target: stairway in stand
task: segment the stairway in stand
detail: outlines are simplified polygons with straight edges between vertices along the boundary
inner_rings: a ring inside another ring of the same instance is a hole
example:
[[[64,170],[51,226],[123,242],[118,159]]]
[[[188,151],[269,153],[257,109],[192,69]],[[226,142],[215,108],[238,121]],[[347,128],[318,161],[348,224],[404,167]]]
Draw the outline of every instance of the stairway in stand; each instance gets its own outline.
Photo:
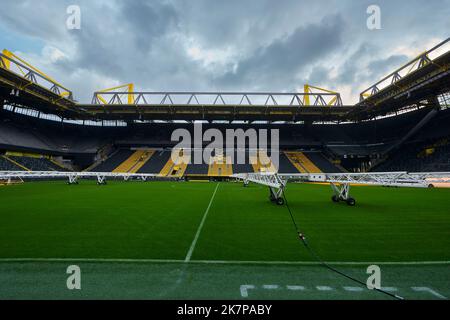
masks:
[[[171,156],[159,174],[160,176],[173,177],[182,177],[186,170],[189,160],[188,156],[185,155],[183,149],[173,149]]]
[[[210,161],[208,171],[208,176],[230,176],[233,174],[233,170],[231,162],[231,157],[223,155],[223,151],[218,154],[217,154],[213,157],[210,158]]]
[[[258,172],[275,173],[278,171],[265,150],[258,150],[258,151],[255,157],[255,155],[250,155],[249,158],[253,168],[254,172]]]
[[[140,150],[137,150],[126,160],[120,164],[117,168],[113,170],[113,172],[118,173],[135,173],[151,158],[155,151],[150,149],[144,149]]]
[[[291,162],[296,168],[300,173],[322,173],[322,171],[306,156],[303,152],[289,151],[290,152],[285,152],[285,154]]]

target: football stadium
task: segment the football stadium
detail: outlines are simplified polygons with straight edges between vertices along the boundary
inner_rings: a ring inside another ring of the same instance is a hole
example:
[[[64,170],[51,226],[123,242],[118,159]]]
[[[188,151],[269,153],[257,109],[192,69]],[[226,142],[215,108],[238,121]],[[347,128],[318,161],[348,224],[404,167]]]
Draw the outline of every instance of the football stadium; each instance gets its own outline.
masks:
[[[419,56],[390,70],[360,94],[357,104],[347,104],[340,93],[315,83],[303,85],[297,92],[193,91],[140,91],[131,83],[94,91],[90,103],[76,101],[77,93],[63,85],[64,79],[55,79],[40,66],[30,62],[11,48],[1,51],[0,60],[0,299],[215,299],[334,300],[423,299],[442,300],[450,296],[450,38],[423,49]],[[70,265],[81,270],[81,290],[69,290]],[[375,268],[382,277],[372,289],[367,283]]]

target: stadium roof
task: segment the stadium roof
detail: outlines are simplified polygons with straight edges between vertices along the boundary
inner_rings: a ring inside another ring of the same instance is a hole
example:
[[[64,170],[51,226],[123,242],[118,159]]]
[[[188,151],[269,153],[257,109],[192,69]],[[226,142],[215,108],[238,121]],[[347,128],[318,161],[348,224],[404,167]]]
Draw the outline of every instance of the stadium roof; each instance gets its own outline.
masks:
[[[343,105],[339,93],[313,87],[320,90],[314,92],[306,87],[304,93],[206,92],[163,92],[103,91],[94,93],[92,104],[80,104],[73,100],[72,92],[29,64],[5,50],[0,56],[0,97],[4,105],[20,106],[70,119],[109,120],[243,120],[256,121],[260,120],[271,121],[333,121],[364,120],[418,106],[438,106],[437,95],[450,91],[450,38],[421,55],[361,93],[361,101],[355,105]]]

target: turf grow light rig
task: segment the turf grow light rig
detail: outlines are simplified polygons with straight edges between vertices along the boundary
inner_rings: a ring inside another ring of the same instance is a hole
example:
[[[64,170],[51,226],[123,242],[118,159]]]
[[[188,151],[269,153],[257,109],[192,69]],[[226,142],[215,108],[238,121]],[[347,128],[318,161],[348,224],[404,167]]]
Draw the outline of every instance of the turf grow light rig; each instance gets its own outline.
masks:
[[[251,182],[269,187],[271,201],[279,205],[283,205],[285,201],[283,194],[288,182],[308,183],[329,183],[333,191],[332,200],[334,202],[345,201],[348,205],[353,206],[356,204],[356,200],[350,196],[350,185],[366,185],[392,187],[411,187],[428,188],[440,183],[450,183],[450,173],[442,172],[417,173],[399,172],[387,172],[385,173],[322,173],[318,174],[314,173],[292,174],[262,173],[257,173],[235,174],[233,177],[244,182],[245,187]]]

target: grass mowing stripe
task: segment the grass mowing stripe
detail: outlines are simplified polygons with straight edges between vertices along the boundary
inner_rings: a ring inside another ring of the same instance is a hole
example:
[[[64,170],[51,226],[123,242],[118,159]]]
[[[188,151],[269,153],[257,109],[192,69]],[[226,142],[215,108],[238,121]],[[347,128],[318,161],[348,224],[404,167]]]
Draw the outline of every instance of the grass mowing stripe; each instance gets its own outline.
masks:
[[[184,261],[189,262],[193,253],[194,250],[200,234],[209,211],[212,203],[214,199],[219,186],[220,182],[216,185],[216,187],[205,212],[198,228],[196,234],[188,252]]]
[[[76,186],[70,186],[62,182],[32,182],[0,189],[0,258],[82,258],[141,259],[175,259],[184,260],[207,204],[216,185],[178,182],[127,182],[111,181],[103,189],[90,180]]]
[[[315,266],[320,264],[318,262],[310,261],[242,261],[212,260],[189,260],[189,261],[173,259],[120,259],[98,258],[0,258],[0,263],[31,262],[83,262],[87,263],[91,262],[106,263],[173,263],[206,264],[229,265],[294,265]],[[450,261],[399,261],[395,262],[386,261],[382,262],[378,261],[365,262],[361,261],[337,261],[328,263],[331,265],[346,265],[350,266],[367,265],[390,265],[395,266],[436,265],[450,265]]]
[[[244,265],[246,264],[269,265],[296,265],[315,266],[319,266],[321,263],[314,261],[230,261],[222,260],[224,261],[216,260],[191,260],[190,263],[209,264],[234,264],[238,265],[240,264]],[[399,262],[377,262],[347,261],[349,262],[341,261],[336,261],[334,262],[327,262],[327,264],[332,265],[347,265],[351,266],[364,265],[413,265],[445,265],[450,264],[450,261],[421,261]]]
[[[137,259],[174,259],[184,261],[217,183],[151,182],[147,183],[111,181],[106,188],[100,188],[93,182],[87,181],[78,186],[69,186],[62,182],[49,183],[35,182],[0,189],[0,258],[78,258]],[[356,207],[330,203],[328,186],[291,184],[287,190],[290,203],[316,250],[329,261],[450,261],[448,229],[450,229],[449,190],[438,189],[381,188],[377,187],[353,188],[352,194],[359,200]],[[244,190],[241,184],[221,182],[210,209],[194,251],[190,260],[225,261],[312,261],[307,252],[299,251],[295,235],[291,232],[292,226],[285,216],[284,209],[267,201],[267,188],[252,185]]]

